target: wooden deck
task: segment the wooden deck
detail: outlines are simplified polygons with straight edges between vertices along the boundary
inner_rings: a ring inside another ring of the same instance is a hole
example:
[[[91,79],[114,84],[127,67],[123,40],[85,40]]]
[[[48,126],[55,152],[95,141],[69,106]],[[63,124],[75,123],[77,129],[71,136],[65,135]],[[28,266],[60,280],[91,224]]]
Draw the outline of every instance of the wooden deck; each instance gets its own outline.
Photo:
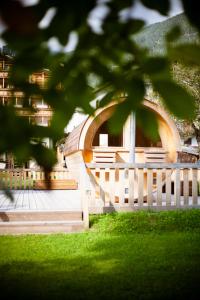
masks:
[[[15,201],[12,201],[5,195],[3,191],[0,191],[0,235],[5,234],[16,234],[39,233],[60,233],[79,232],[84,230],[84,225],[82,208],[81,203],[80,191],[76,190],[65,191],[61,190],[46,191],[40,190],[17,190],[12,192]]]
[[[81,210],[80,191],[78,190],[69,190],[65,191],[61,190],[46,191],[40,190],[15,190],[17,191],[12,191],[14,198],[13,202],[5,196],[4,192],[0,190],[0,211],[58,211],[76,211]]]

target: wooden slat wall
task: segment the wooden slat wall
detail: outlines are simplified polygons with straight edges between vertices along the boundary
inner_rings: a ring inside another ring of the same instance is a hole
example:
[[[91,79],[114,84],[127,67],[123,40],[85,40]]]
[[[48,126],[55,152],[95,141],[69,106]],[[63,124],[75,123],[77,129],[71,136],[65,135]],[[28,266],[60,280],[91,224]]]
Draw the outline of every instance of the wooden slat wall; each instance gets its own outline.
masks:
[[[183,188],[184,200],[184,204],[187,205],[188,205],[189,191],[189,186],[188,169],[183,169]]]
[[[105,198],[105,169],[100,169],[99,172],[99,194],[102,204],[103,202],[106,207]]]
[[[121,206],[123,206],[125,202],[125,169],[119,169],[119,177],[118,184],[119,198],[119,202]]]
[[[192,172],[192,196],[193,204],[196,205],[197,205],[198,201],[198,189],[197,174],[197,169],[193,169]]]
[[[144,183],[144,176],[143,169],[138,169],[138,204],[139,206],[143,206],[143,199]]]
[[[160,206],[162,205],[162,171],[163,170],[159,169],[157,171],[157,205]]]
[[[135,177],[135,170],[133,169],[129,169],[129,189],[128,187],[129,195],[129,201],[130,205],[134,205],[134,197],[135,183],[134,185]]]
[[[115,169],[110,169],[110,178],[109,176],[110,182],[110,186],[108,183],[108,189],[110,189],[110,194],[109,192],[110,197],[110,201],[111,205],[115,205]]]
[[[147,172],[147,202],[149,206],[152,206],[153,202],[153,193],[152,195],[153,187],[153,173],[152,169],[148,169]]]
[[[172,170],[170,169],[166,169],[166,186],[165,184],[166,192],[166,206],[171,206],[171,176]]]
[[[175,191],[174,196],[175,204],[178,208],[180,205],[180,169],[176,169],[175,172],[175,180],[174,187]]]

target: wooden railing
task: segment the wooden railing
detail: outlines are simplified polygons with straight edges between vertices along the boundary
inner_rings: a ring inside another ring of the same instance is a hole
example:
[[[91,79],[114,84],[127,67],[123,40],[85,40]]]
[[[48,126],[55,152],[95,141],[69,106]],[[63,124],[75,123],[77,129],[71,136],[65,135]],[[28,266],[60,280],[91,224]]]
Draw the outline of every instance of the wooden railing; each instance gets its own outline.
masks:
[[[86,164],[92,185],[91,193],[92,192],[93,203],[98,203],[100,207],[114,209],[114,210],[128,208],[134,209],[147,208],[164,209],[184,207],[200,207],[199,187],[200,181],[200,164],[170,164],[164,163],[160,164],[156,163],[152,164],[138,164],[117,163],[113,164]],[[95,204],[89,204],[92,206],[98,206]]]
[[[48,174],[48,178],[45,178],[45,174],[43,171],[35,169],[2,169],[4,170],[0,170],[0,189],[2,189],[7,188],[12,190],[21,189],[33,189],[36,181],[43,180],[47,179],[52,181],[62,179],[68,179],[68,171],[62,170],[57,170],[53,171]]]

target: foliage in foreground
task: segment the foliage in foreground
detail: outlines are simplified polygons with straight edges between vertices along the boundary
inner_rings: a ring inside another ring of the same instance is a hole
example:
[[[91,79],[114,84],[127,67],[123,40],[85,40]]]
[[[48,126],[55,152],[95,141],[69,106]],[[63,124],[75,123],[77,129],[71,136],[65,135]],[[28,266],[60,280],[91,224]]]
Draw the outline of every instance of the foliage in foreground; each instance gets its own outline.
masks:
[[[193,97],[183,88],[174,82],[170,72],[171,61],[182,59],[186,65],[194,64],[198,66],[200,59],[200,47],[196,44],[184,44],[173,46],[173,42],[180,34],[179,28],[175,27],[166,36],[167,52],[166,56],[152,57],[148,50],[137,45],[134,41],[134,35],[144,28],[145,23],[141,19],[133,18],[131,12],[135,5],[135,0],[85,1],[80,0],[74,1],[41,0],[33,5],[25,6],[20,1],[8,0],[0,2],[0,16],[5,25],[5,30],[2,35],[9,48],[15,52],[14,64],[11,73],[11,84],[24,92],[24,107],[31,110],[28,104],[28,99],[30,95],[43,98],[54,112],[50,128],[42,128],[38,126],[29,126],[28,122],[20,122],[13,109],[0,106],[0,122],[4,124],[0,132],[0,154],[6,151],[13,152],[19,159],[27,161],[32,155],[40,165],[49,170],[55,162],[55,155],[41,144],[42,138],[49,137],[55,142],[62,137],[64,128],[77,108],[88,114],[94,113],[94,108],[90,102],[100,95],[104,95],[98,105],[105,106],[115,99],[117,104],[112,121],[112,127],[115,132],[120,130],[131,111],[136,111],[138,116],[143,118],[144,126],[149,131],[146,133],[156,136],[157,125],[150,111],[144,111],[142,104],[145,93],[145,82],[147,78],[162,98],[167,108],[179,118],[193,118],[195,106]],[[42,89],[37,85],[28,83],[29,75],[42,69],[51,69],[51,77],[46,90]],[[198,11],[198,1],[181,0],[186,15],[192,24],[199,30],[200,26]],[[158,1],[140,0],[143,5],[164,15],[168,14],[171,1],[167,0]],[[78,45],[67,56],[63,49],[70,40],[74,35]],[[45,25],[43,21],[45,16],[51,9],[52,17],[49,24]],[[52,52],[48,46],[55,41],[59,47],[57,53]],[[98,30],[90,25],[91,20],[96,21],[99,17],[100,25]],[[104,11],[98,18],[94,12],[99,9]],[[128,96],[122,102],[121,92]],[[40,137],[36,142],[32,139]]]

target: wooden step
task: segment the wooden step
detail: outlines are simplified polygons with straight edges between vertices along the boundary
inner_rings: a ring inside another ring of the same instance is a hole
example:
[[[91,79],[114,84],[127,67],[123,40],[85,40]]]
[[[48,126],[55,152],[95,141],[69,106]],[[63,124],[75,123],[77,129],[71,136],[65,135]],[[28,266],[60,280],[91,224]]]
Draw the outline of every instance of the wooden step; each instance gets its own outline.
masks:
[[[36,234],[63,233],[67,233],[82,232],[84,229],[84,225],[83,221],[25,221],[27,222],[22,221],[19,221],[15,222],[0,222],[0,235],[14,234]]]
[[[0,211],[0,222],[4,222],[31,221],[82,221],[82,211]]]
[[[76,190],[78,189],[78,185],[76,181],[77,180],[71,179],[56,179],[52,180],[36,180],[34,184],[34,189],[42,190],[46,190],[50,188],[52,190]]]

